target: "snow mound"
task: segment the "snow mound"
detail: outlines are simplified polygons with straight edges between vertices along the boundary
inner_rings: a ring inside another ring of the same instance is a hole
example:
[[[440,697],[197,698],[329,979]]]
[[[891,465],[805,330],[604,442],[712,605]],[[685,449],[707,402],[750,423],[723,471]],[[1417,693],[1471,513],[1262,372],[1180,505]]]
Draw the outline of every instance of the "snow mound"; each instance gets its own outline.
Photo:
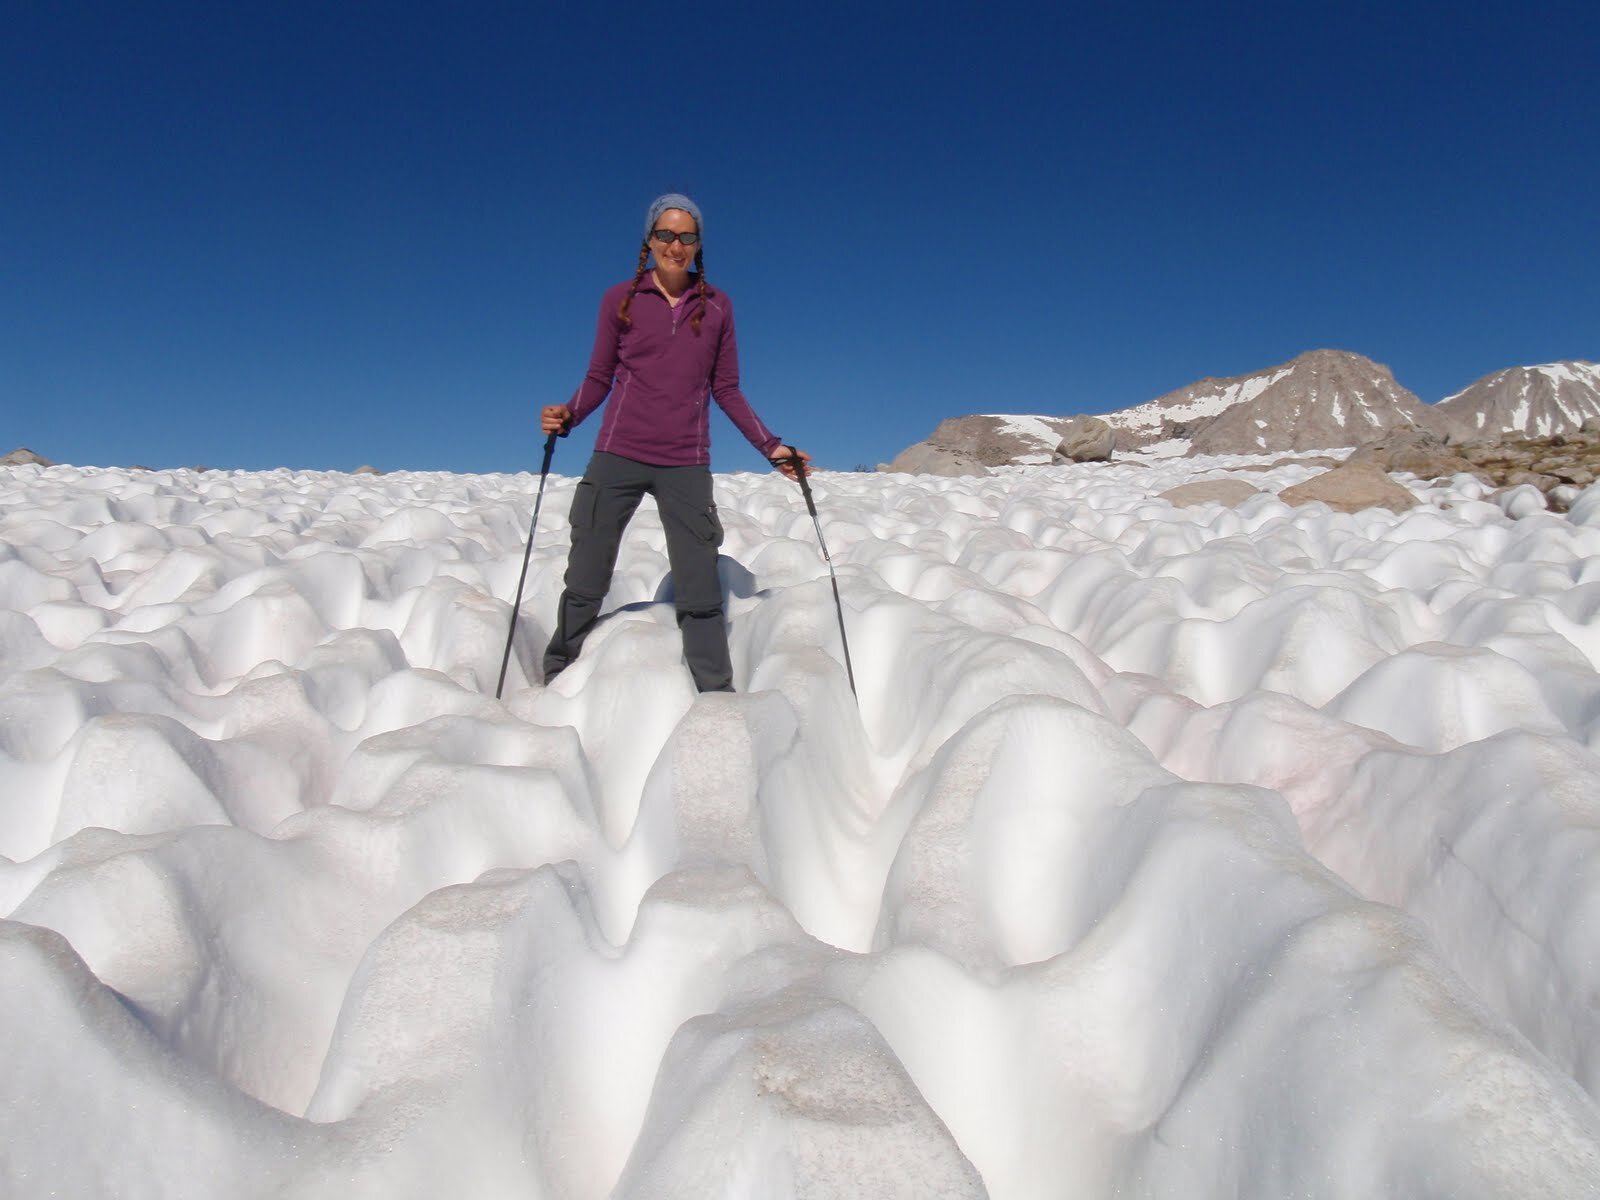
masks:
[[[647,501],[625,539],[605,619],[575,666],[544,688],[535,670],[561,583],[574,479],[551,477],[502,704],[492,699],[536,483],[528,476],[237,474],[0,467],[0,1024],[7,1030],[5,1195],[704,1197],[1140,1195],[1574,1197],[1600,1179],[1600,960],[1600,564],[1594,488],[1565,516],[1485,502],[1472,479],[1429,487],[1411,512],[1292,509],[1277,499],[1307,468],[1228,457],[1155,458],[947,479],[818,474],[814,486],[838,574],[859,696],[851,696],[828,573],[798,493],[778,477],[717,477],[736,694],[696,696],[680,655],[659,517]],[[1261,491],[1236,507],[1173,508],[1159,493],[1195,479],[1242,478]]]

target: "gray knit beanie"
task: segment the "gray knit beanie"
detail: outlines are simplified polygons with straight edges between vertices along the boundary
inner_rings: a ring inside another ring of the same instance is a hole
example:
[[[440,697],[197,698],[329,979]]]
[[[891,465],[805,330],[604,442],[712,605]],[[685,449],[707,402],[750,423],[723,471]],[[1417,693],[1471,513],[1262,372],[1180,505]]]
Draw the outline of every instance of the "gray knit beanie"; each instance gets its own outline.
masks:
[[[703,244],[704,232],[704,221],[698,206],[686,196],[676,193],[669,193],[660,196],[650,204],[644,231],[644,238],[648,241],[662,213],[668,209],[680,209],[694,218]]]

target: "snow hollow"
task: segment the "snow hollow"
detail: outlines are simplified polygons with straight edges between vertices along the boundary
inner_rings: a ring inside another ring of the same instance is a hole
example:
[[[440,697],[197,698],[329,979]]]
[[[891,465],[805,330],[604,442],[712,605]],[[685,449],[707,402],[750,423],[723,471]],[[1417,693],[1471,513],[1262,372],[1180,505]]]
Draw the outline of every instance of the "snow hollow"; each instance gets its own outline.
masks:
[[[550,478],[504,705],[492,699],[537,480],[533,477],[0,468],[0,1128],[0,1192],[9,1197],[559,1198],[1038,1197],[1575,1197],[1596,1195],[1600,1158],[1600,486],[1560,517],[1489,497],[1475,480],[1405,481],[1426,503],[1403,515],[1288,507],[1274,495],[1312,470],[1239,458],[1008,469],[978,480],[818,473],[814,487],[841,587],[860,703],[847,686],[828,573],[797,488],[773,475],[716,478],[737,694],[696,697],[680,657],[659,520],[647,500],[626,537],[605,624],[550,689],[530,682],[561,585],[573,478]],[[1234,510],[1151,499],[1176,484],[1233,473],[1265,491]]]

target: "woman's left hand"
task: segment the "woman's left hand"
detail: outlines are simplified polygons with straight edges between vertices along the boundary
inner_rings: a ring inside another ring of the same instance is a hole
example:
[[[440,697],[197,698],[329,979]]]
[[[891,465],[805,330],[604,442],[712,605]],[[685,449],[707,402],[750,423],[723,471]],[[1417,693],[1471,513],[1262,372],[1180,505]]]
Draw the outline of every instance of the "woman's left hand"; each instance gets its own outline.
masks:
[[[808,476],[811,470],[809,465],[811,458],[809,454],[796,448],[785,446],[770,460],[772,465],[790,479],[798,481],[799,477],[798,470],[802,468]]]

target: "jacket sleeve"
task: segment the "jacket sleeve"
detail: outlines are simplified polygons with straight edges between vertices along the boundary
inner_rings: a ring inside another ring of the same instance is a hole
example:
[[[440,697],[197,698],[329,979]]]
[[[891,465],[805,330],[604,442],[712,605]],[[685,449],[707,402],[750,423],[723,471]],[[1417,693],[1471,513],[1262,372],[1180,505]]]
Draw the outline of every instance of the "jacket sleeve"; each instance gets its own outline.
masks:
[[[598,315],[596,333],[589,364],[585,377],[569,403],[572,415],[571,427],[575,427],[605,400],[612,386],[619,358],[619,340],[622,328],[617,311],[619,301],[614,297],[612,288],[602,298]]]
[[[727,313],[719,334],[719,341],[711,378],[711,388],[714,399],[755,449],[768,459],[782,444],[781,439],[770,431],[755,413],[740,388],[738,357],[732,304],[723,293],[721,299]]]

